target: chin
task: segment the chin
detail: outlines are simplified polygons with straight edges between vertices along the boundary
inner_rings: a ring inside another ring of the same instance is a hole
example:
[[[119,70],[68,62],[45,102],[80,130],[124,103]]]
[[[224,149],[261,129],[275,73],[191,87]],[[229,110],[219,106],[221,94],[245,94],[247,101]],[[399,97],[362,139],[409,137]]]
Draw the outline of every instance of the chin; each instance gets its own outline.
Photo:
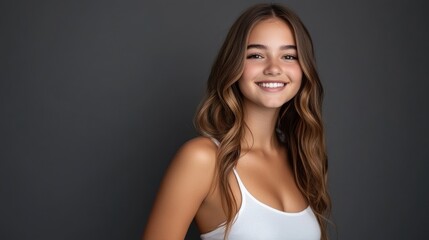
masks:
[[[290,101],[289,99],[288,101],[274,102],[265,104],[265,107],[270,108],[278,108],[282,107],[282,106]]]
[[[265,104],[264,107],[266,108],[273,109],[277,109],[282,107],[285,103],[278,103],[274,104]]]

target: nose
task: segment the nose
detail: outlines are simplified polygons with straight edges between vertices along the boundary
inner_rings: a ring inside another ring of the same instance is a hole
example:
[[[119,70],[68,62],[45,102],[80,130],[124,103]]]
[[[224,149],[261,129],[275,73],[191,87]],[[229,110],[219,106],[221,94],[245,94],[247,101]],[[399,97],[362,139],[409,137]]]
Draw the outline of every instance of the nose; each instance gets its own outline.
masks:
[[[275,59],[270,59],[268,60],[263,73],[266,75],[270,75],[275,76],[280,75],[282,70],[281,68]]]

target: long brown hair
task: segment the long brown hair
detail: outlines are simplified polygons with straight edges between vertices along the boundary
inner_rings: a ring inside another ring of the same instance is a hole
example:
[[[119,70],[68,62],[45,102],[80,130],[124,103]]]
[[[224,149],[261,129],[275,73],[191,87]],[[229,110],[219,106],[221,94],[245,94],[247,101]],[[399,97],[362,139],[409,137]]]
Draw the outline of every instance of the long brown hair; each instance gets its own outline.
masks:
[[[257,4],[244,11],[231,27],[212,67],[208,80],[206,95],[197,112],[195,119],[195,126],[201,134],[217,139],[220,143],[218,150],[216,168],[217,172],[216,179],[222,198],[222,203],[227,219],[225,225],[225,238],[229,231],[238,208],[228,178],[237,162],[240,156],[241,147],[240,143],[246,128],[243,115],[242,95],[236,83],[242,75],[247,41],[250,31],[258,22],[271,18],[279,18],[289,25],[294,34],[297,47],[298,58],[303,74],[300,90],[295,97],[281,107],[277,126],[282,136],[282,143],[286,146],[298,187],[308,201],[316,216],[321,228],[322,239],[327,239],[327,217],[330,211],[331,203],[327,188],[327,161],[321,112],[323,93],[323,89],[315,67],[315,57],[311,38],[306,28],[296,14],[285,6],[274,4]]]

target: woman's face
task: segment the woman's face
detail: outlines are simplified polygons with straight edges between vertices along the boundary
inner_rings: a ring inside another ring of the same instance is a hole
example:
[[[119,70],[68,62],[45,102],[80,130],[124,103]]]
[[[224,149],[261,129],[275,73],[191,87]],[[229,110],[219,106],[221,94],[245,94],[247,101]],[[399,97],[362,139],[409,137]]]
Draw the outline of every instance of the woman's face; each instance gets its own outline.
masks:
[[[243,73],[238,82],[240,90],[244,96],[244,103],[254,105],[265,108],[279,108],[294,97],[300,88],[302,76],[302,71],[298,61],[297,50],[293,34],[289,26],[281,20],[277,18],[271,18],[260,22],[255,25],[251,31],[248,40]]]

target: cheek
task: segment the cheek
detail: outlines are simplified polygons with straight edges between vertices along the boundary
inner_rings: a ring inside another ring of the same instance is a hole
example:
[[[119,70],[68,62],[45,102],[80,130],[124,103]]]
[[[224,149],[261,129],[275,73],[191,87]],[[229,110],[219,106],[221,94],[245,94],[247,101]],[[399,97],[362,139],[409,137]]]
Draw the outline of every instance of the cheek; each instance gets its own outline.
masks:
[[[259,74],[262,70],[261,66],[255,63],[251,64],[253,63],[246,62],[243,67],[243,71],[242,78],[247,80],[251,80]]]
[[[242,73],[240,81],[247,81],[245,80],[249,81],[252,77],[253,73],[254,70],[251,67],[247,66],[245,66],[243,70],[243,75]]]
[[[301,67],[298,65],[295,66],[289,69],[289,75],[292,81],[293,81],[300,84],[302,79],[303,73]]]
[[[301,88],[302,82],[303,73],[299,65],[293,68],[289,68],[288,74],[288,78],[289,78],[292,84],[291,87],[292,87],[291,89],[295,96],[298,93],[300,88]]]
[[[299,71],[297,71],[294,79],[296,87],[295,92],[295,96],[298,93],[300,88],[301,88],[302,82],[303,73],[299,67]]]
[[[246,80],[245,75],[244,77],[244,73],[243,76],[239,79],[237,83],[238,85],[238,87],[241,93],[245,96],[249,95],[248,94],[249,88],[248,80]]]
[[[294,81],[299,85],[301,85],[302,80],[302,76],[303,76],[302,72],[298,72],[295,77]]]

